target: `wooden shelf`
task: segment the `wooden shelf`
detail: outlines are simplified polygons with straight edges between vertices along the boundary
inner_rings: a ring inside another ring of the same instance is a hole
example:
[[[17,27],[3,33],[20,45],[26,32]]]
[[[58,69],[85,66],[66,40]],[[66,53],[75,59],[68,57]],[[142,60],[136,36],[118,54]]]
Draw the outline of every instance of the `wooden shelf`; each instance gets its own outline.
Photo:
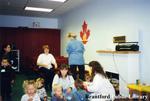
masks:
[[[100,53],[104,53],[117,54],[138,54],[142,52],[138,51],[117,51],[105,50],[98,50],[95,52]]]

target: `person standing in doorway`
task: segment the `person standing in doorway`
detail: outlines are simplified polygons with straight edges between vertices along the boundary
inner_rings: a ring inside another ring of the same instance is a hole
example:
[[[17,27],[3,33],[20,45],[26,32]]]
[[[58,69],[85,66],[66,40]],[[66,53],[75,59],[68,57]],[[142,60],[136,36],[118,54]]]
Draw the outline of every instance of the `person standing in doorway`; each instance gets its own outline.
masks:
[[[68,37],[70,40],[70,41],[67,46],[66,50],[68,54],[69,60],[70,69],[75,80],[77,79],[77,69],[78,67],[79,78],[83,80],[84,80],[85,67],[84,64],[84,57],[83,57],[85,49],[83,43],[75,38],[77,37],[76,34],[72,33],[70,33],[69,32]]]

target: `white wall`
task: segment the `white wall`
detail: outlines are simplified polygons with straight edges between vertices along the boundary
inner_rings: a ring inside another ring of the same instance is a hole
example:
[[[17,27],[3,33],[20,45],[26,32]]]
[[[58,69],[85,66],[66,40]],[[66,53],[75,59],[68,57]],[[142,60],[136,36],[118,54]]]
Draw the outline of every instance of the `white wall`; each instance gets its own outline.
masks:
[[[37,27],[42,28],[58,28],[58,19],[54,18],[45,18],[31,17],[18,16],[14,16],[0,15],[0,27],[27,27],[31,28],[35,27],[33,25],[34,22],[38,24],[40,25]]]
[[[150,7],[150,1],[148,0],[92,0],[86,4],[82,5],[82,7],[78,7],[78,8],[73,10],[68,13],[65,14],[59,19],[60,23],[59,21],[59,26],[62,30],[61,50],[61,54],[67,56],[67,54],[65,50],[66,45],[68,41],[66,34],[69,32],[74,32],[78,34],[81,32],[83,22],[85,19],[91,32],[91,34],[86,45],[85,44],[86,51],[84,56],[87,63],[92,60],[97,60],[101,62],[100,60],[104,60],[102,64],[106,70],[117,72],[113,67],[114,67],[114,61],[112,60],[112,56],[106,59],[104,58],[100,58],[101,54],[96,53],[96,50],[114,50],[115,45],[112,41],[112,37],[116,35],[125,35],[127,39],[127,41],[139,41],[140,46],[140,50],[143,52],[140,55],[140,67],[140,78],[142,82],[150,84],[150,70],[149,65],[150,57],[149,53],[150,49],[148,46],[150,36],[150,26],[150,15],[149,11]],[[80,40],[82,39],[78,36],[78,39]],[[123,65],[121,64],[116,64],[119,65]],[[133,70],[133,74],[134,76],[134,72]],[[133,65],[134,67],[134,62]]]
[[[143,28],[139,31],[140,38],[140,42],[142,47],[141,48],[142,53],[140,57],[140,62],[141,62],[140,66],[141,68],[140,67],[141,73],[141,78],[142,82],[145,82],[150,84],[150,75],[149,77],[150,73],[150,52],[149,54],[150,50],[149,44],[150,42],[150,26],[149,28],[150,24],[150,23],[148,24],[144,24],[146,25],[142,27],[145,27]]]

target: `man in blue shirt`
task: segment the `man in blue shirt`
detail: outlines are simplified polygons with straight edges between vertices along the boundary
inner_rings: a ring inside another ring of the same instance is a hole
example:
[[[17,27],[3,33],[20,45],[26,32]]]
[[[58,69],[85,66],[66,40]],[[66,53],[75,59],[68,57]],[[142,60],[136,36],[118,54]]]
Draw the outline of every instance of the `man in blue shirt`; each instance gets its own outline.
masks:
[[[72,73],[75,80],[77,79],[77,69],[78,67],[79,78],[83,80],[84,80],[85,67],[84,64],[84,59],[83,55],[85,50],[84,47],[83,43],[82,42],[77,40],[76,38],[76,34],[72,33],[69,33],[68,36],[69,39],[70,37],[70,41],[67,46],[66,50],[68,54],[69,60],[70,69]]]

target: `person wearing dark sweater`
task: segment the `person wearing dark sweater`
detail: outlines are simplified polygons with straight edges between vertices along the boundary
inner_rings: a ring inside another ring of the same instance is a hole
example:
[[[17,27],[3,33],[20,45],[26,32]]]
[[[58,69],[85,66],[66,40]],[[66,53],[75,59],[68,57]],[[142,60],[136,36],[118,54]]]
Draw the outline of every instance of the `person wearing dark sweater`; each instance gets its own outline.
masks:
[[[2,58],[0,69],[1,74],[0,72],[1,82],[0,84],[1,88],[0,86],[1,90],[2,101],[11,101],[11,85],[14,81],[14,77],[15,73],[14,75],[14,70],[12,69],[10,64],[7,58]]]
[[[12,45],[10,44],[4,44],[1,51],[0,52],[0,60],[1,62],[2,58],[7,58],[11,66],[11,68],[16,69],[18,64],[17,61],[17,54],[16,53],[12,51]]]

